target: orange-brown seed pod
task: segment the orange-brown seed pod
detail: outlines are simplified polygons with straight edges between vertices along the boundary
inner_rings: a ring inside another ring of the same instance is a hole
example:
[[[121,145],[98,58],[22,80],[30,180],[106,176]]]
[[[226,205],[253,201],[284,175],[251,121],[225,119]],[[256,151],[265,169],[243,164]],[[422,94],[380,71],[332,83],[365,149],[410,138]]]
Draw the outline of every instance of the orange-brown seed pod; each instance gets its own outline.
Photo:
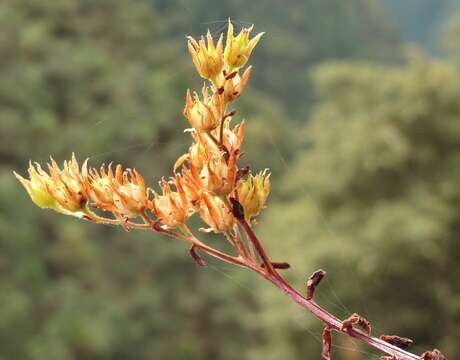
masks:
[[[243,28],[235,38],[233,31],[233,25],[229,19],[228,25],[228,29],[225,48],[224,53],[224,60],[226,64],[230,70],[244,66],[248,60],[254,48],[257,44],[261,37],[262,37],[263,33],[260,33],[251,39],[249,39],[249,35],[253,28],[253,26],[247,28]]]
[[[223,154],[211,154],[208,158],[200,173],[200,178],[205,189],[212,194],[218,196],[224,196],[229,194],[234,189],[236,174],[236,164],[237,154],[234,152],[229,155],[228,161]]]
[[[217,233],[230,231],[233,227],[235,223],[235,219],[221,198],[210,195],[212,194],[203,193],[202,198],[200,202],[200,215],[203,220],[210,228],[202,231],[212,231]]]
[[[217,93],[209,96],[207,87],[203,85],[202,94],[203,98],[201,101],[196,93],[192,96],[190,90],[187,91],[186,98],[186,102],[183,113],[192,127],[198,131],[209,132],[215,129],[219,126],[224,113],[224,103],[221,95]]]
[[[225,102],[228,103],[236,100],[240,95],[246,86],[250,76],[252,67],[250,65],[243,73],[241,76],[238,73],[233,76],[229,76],[224,80],[223,91],[223,97]]]
[[[238,200],[243,207],[246,220],[248,220],[252,217],[258,215],[264,207],[266,201],[270,191],[270,186],[269,175],[266,170],[255,175],[250,175],[245,179],[239,181],[236,189],[238,196]]]
[[[189,214],[188,204],[184,190],[177,175],[173,182],[176,184],[177,191],[172,191],[170,184],[163,178],[160,182],[160,186],[162,190],[162,195],[154,194],[154,199],[150,203],[150,207],[152,211],[162,223],[170,228],[176,228],[185,223]]]
[[[143,213],[148,203],[148,194],[143,177],[134,169],[129,169],[122,171],[121,165],[117,165],[115,177],[116,181],[112,183],[113,193],[113,201],[117,211],[125,217],[133,217],[142,216]]]

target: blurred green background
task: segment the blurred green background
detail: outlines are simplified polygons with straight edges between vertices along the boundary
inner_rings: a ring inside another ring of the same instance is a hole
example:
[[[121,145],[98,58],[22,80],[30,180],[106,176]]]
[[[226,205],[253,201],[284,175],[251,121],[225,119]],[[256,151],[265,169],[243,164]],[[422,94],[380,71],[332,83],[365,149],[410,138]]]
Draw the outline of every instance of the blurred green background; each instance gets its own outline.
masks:
[[[189,259],[184,245],[149,233],[124,232],[121,228],[96,226],[36,208],[11,172],[25,172],[28,159],[45,162],[51,153],[60,162],[75,151],[80,160],[90,156],[92,166],[112,160],[140,169],[152,186],[171,171],[171,163],[188,148],[189,138],[182,133],[187,125],[181,114],[186,88],[201,86],[185,48],[185,34],[199,35],[209,28],[214,35],[226,28],[226,19],[231,16],[237,28],[254,23],[257,31],[266,31],[250,62],[255,66],[250,85],[236,106],[249,125],[243,163],[273,170],[270,204],[256,228],[271,257],[292,263],[286,276],[300,289],[311,272],[321,267],[329,272],[318,293],[318,301],[341,318],[356,310],[372,322],[375,334],[392,333],[416,339],[415,353],[439,346],[451,359],[460,358],[460,16],[459,0],[293,0],[287,1],[117,0],[1,0],[0,5],[0,360],[243,359],[320,359],[320,323],[270,285],[250,273],[209,260],[207,268],[199,268]],[[371,349],[337,335],[334,339],[335,360],[379,359]]]

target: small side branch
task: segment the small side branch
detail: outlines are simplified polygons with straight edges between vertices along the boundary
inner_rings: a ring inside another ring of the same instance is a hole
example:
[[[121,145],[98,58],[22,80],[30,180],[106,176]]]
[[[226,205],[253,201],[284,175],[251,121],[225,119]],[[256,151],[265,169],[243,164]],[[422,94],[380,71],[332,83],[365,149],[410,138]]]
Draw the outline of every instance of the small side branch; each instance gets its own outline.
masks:
[[[316,287],[317,287],[323,278],[326,274],[325,270],[320,269],[313,273],[309,278],[307,282],[307,287],[306,296],[307,300],[311,300],[313,298]]]
[[[203,267],[206,265],[203,259],[200,257],[196,251],[196,247],[195,245],[191,245],[191,246],[189,249],[189,253],[192,258],[198,266]]]
[[[408,338],[401,337],[396,335],[382,335],[378,338],[398,347],[405,350],[409,348],[413,343],[413,340]]]
[[[261,258],[265,267],[269,273],[273,274],[277,274],[275,269],[271,261],[270,261],[258,239],[255,235],[252,229],[245,219],[243,218],[241,221],[239,218],[239,222],[253,245],[255,249]]]
[[[323,346],[322,351],[322,357],[326,360],[330,360],[331,358],[332,350],[332,340],[331,331],[330,327],[326,324],[325,324],[322,335],[322,342]]]
[[[269,259],[265,252],[265,251],[257,237],[248,223],[245,218],[243,206],[238,202],[238,200],[234,198],[230,198],[230,202],[232,206],[232,210],[233,216],[237,219],[240,224],[257,252],[261,258],[263,262],[264,266],[270,274],[277,274],[275,269],[272,263]]]
[[[351,330],[354,326],[358,326],[361,327],[369,336],[371,333],[371,325],[369,321],[356,313],[355,313],[346,319],[342,321],[342,330],[347,332]]]
[[[283,270],[289,269],[290,268],[290,264],[286,262],[271,262],[272,266],[276,269]],[[263,263],[259,265],[263,268],[265,268],[265,267],[264,263]]]

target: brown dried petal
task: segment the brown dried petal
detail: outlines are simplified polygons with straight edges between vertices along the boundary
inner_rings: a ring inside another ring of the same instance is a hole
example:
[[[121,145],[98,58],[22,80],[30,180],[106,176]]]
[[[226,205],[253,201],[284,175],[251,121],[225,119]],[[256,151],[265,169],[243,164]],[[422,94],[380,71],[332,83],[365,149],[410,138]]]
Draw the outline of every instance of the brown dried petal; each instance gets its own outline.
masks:
[[[316,286],[317,286],[326,274],[325,270],[320,269],[313,273],[310,277],[307,282],[307,294],[306,296],[307,300],[311,300],[313,297]]]
[[[369,336],[371,333],[371,325],[369,321],[356,313],[354,313],[348,318],[342,321],[342,329],[343,331],[347,331],[351,330],[354,326],[360,326]]]
[[[381,335],[379,338],[384,341],[389,343],[402,349],[406,349],[410,347],[413,343],[413,340],[412,340],[408,338],[400,337],[396,335]]]
[[[286,262],[271,262],[273,268],[283,270],[288,269],[290,268],[290,264]],[[262,263],[259,265],[263,268],[266,266],[264,265],[266,264]]]
[[[331,360],[331,355],[332,349],[331,351],[332,345],[332,341],[331,332],[330,328],[326,325],[324,328],[322,335],[322,341],[323,345],[322,352],[322,357],[327,360]]]
[[[435,349],[431,350],[433,351],[427,351],[422,354],[421,357],[422,360],[448,360],[446,356],[439,351],[441,350]]]

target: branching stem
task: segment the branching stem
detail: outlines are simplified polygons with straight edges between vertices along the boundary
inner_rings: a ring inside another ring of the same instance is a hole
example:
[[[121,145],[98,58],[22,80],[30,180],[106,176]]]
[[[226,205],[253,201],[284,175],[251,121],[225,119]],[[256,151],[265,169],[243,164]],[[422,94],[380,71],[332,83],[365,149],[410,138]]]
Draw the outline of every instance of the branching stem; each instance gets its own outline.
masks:
[[[181,228],[182,233],[163,228],[159,222],[155,222],[146,214],[143,215],[144,224],[126,222],[124,225],[134,228],[141,229],[149,229],[189,243],[213,257],[225,262],[238,266],[252,270],[276,286],[295,302],[309,311],[332,330],[354,338],[359,340],[394,357],[398,360],[420,360],[420,357],[395,346],[378,338],[368,335],[362,331],[355,328],[347,330],[342,330],[342,321],[323,308],[312,299],[308,299],[291,286],[274,268],[263,247],[256,235],[246,220],[238,220],[244,231],[257,253],[263,261],[264,267],[261,266],[246,252],[238,256],[234,256],[227,254],[207,245],[196,238],[187,226]],[[123,220],[108,219],[95,216],[88,220],[98,223],[114,225],[123,225]]]
[[[342,322],[337,318],[324,309],[318,304],[312,300],[308,300],[296,290],[292,287],[278,274],[266,274],[258,273],[271,282],[280,289],[296,303],[310,311],[315,316],[327,325],[330,329],[357,339],[392,356],[394,356],[399,360],[418,360],[421,358],[414,354],[408,352],[386,342],[375,337],[370,336],[361,331],[354,328],[347,331],[342,330]]]
[[[264,264],[268,274],[272,274],[274,276],[279,276],[265,252],[265,251],[257,237],[247,221],[243,218],[238,220],[255,249],[261,258]]]
[[[309,300],[301,294],[290,285],[286,281],[273,267],[260,242],[254,232],[246,221],[242,220],[240,222],[248,237],[254,245],[255,249],[263,260],[267,270],[252,267],[252,269],[267,280],[271,282],[280,289],[295,302],[309,311],[332,330],[357,339],[394,357],[398,360],[414,360],[421,358],[416,355],[401,349],[382,340],[371,336],[359,330],[354,328],[347,330],[342,330],[342,321],[340,320],[323,308],[313,300]]]

